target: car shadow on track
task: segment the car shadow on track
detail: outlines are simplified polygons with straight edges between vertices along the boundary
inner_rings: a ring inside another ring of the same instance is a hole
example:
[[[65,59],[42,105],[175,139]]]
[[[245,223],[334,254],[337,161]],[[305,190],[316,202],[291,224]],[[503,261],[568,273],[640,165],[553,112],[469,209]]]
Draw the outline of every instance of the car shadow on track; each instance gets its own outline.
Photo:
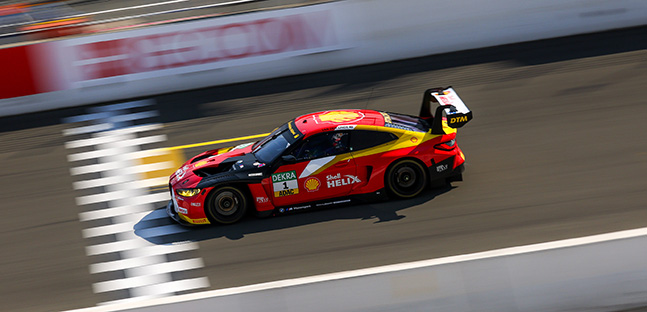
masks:
[[[233,240],[243,239],[246,235],[302,226],[317,223],[339,220],[373,220],[377,223],[397,221],[407,217],[399,212],[406,209],[423,204],[455,188],[450,186],[429,190],[425,193],[413,199],[383,201],[310,211],[305,211],[292,214],[267,218],[256,218],[251,216],[236,224],[190,227],[186,227],[176,224],[168,218],[152,217],[160,214],[164,210],[158,209],[150,213],[134,226],[135,234],[154,244],[165,245],[208,240],[222,238]]]

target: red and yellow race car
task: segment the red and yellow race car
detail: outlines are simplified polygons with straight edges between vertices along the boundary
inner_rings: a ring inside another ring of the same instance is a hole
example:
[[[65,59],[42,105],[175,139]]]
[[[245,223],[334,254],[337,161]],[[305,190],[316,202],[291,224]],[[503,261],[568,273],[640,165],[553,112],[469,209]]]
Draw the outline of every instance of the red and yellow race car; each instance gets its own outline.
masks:
[[[260,216],[279,215],[303,210],[346,204],[369,197],[386,195],[397,198],[411,198],[423,192],[431,183],[461,181],[465,157],[456,143],[456,129],[472,119],[472,113],[452,88],[426,89],[419,116],[361,109],[335,110],[306,114],[283,124],[262,140],[232,147],[207,151],[190,159],[170,177],[169,185],[172,199],[167,206],[167,213],[171,218],[184,225],[221,223],[225,224],[237,222],[251,210]],[[430,111],[432,103],[438,104],[434,114]]]

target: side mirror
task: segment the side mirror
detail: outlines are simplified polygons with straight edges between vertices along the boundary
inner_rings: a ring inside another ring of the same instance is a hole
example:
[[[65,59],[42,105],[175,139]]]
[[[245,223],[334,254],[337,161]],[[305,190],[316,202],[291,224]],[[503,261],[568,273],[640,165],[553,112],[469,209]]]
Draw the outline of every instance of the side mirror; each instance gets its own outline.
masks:
[[[297,160],[295,156],[293,155],[284,155],[281,157],[284,162],[289,163],[293,163],[297,162]]]

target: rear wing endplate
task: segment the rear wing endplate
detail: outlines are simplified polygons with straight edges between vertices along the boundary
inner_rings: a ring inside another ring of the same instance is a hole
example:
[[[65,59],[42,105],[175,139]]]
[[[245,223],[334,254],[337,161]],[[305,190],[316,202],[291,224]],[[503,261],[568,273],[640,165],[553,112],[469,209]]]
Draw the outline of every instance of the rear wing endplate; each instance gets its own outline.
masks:
[[[448,126],[454,128],[460,128],[472,119],[472,113],[451,86],[446,88],[432,88],[425,91],[420,112],[419,117],[428,120],[433,120],[432,125],[432,134],[446,134],[443,130],[442,123],[443,119],[442,112],[445,111]],[[431,114],[431,102],[437,103],[439,105],[436,109],[434,115]]]

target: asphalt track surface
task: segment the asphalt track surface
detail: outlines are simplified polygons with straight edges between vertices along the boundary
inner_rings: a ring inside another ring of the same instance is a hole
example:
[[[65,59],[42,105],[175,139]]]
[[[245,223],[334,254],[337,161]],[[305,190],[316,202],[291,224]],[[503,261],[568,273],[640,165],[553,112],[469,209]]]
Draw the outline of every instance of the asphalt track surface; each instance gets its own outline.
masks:
[[[474,113],[474,119],[459,131],[458,143],[468,157],[463,182],[455,182],[451,188],[435,189],[416,199],[376,203],[263,219],[250,218],[236,225],[205,227],[167,238],[166,242],[196,240],[205,265],[199,273],[208,277],[213,289],[447,256],[624,230],[647,226],[647,143],[647,107],[644,94],[647,83],[647,27],[439,55],[383,64],[157,96],[153,98],[161,115],[150,119],[166,126],[160,131],[168,136],[167,147],[263,133],[299,114],[326,109],[363,107],[416,114],[425,88],[452,85]],[[78,192],[73,190],[62,132],[71,125],[59,123],[64,118],[84,113],[87,107],[0,118],[0,189],[2,201],[0,280],[0,306],[7,311],[48,311],[92,306],[104,299],[90,289],[96,279],[88,273],[89,260],[84,251],[89,242],[81,237],[82,227],[74,199]],[[189,157],[205,147],[184,150]]]

